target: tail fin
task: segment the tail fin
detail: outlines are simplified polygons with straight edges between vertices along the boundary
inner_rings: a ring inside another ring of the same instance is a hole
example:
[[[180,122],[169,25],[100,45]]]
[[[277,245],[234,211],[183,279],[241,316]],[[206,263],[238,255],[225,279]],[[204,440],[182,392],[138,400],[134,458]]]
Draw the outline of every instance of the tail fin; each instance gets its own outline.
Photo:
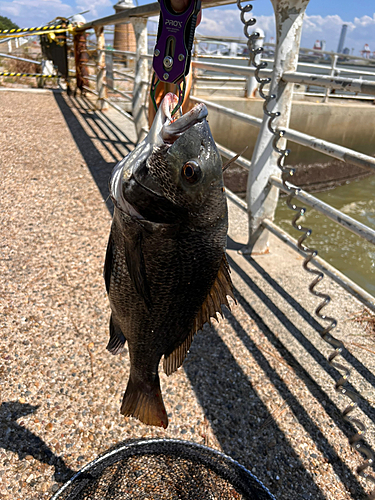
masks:
[[[126,391],[123,398],[121,409],[121,413],[125,416],[132,416],[137,418],[144,423],[148,425],[161,426],[159,427],[167,428],[168,424],[168,419],[162,397],[160,388],[159,379],[156,380],[151,390],[146,392],[142,388],[139,383],[133,382],[132,377],[130,377]]]

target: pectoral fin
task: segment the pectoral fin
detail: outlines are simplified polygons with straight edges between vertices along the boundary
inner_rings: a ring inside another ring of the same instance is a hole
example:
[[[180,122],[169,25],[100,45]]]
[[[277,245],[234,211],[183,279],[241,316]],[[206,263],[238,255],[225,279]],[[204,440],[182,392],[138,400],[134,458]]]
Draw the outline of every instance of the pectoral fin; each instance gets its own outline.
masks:
[[[223,318],[222,305],[226,305],[230,310],[230,306],[227,297],[228,296],[232,298],[236,302],[233,292],[233,285],[230,276],[230,268],[225,253],[224,253],[217,277],[212,287],[195,319],[194,326],[185,341],[168,356],[164,358],[163,367],[166,374],[169,375],[178,369],[182,364],[189,350],[194,336],[197,331],[202,329],[204,324],[207,322],[211,325],[210,317],[218,320],[216,313],[219,313]]]
[[[143,299],[147,308],[150,309],[152,305],[150,290],[147,279],[145,264],[142,248],[142,241],[143,237],[141,226],[131,239],[127,237],[125,247],[125,255],[128,271],[131,279],[137,292]]]
[[[123,351],[126,339],[122,331],[113,318],[113,315],[111,315],[110,320],[110,327],[109,325],[110,333],[110,339],[106,348],[110,353],[114,355],[119,353]]]
[[[107,294],[109,293],[111,274],[112,274],[113,258],[113,246],[112,233],[110,233],[109,239],[108,241],[105,260],[104,269],[104,277]]]

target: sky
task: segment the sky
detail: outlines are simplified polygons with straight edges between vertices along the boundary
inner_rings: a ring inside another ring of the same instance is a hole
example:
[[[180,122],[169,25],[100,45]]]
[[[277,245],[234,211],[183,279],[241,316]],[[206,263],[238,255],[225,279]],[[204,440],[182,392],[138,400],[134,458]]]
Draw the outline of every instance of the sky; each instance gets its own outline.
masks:
[[[348,48],[355,55],[359,55],[365,44],[369,44],[371,51],[375,51],[375,0],[358,0],[354,2],[350,0],[310,0],[305,16],[302,33],[301,47],[312,48],[316,40],[326,40],[326,50],[337,50],[342,24],[347,24],[348,28],[344,46]],[[0,0],[0,15],[10,18],[21,27],[41,26],[58,16],[68,17],[72,15],[89,9],[91,11],[83,16],[89,20],[114,14],[113,6],[116,1],[106,0]],[[231,5],[218,8],[204,10],[201,24],[196,31],[203,35],[242,36],[243,30],[236,5]],[[256,27],[262,28],[265,32],[267,42],[274,34],[274,21],[272,5],[270,0],[256,0],[252,2],[253,8],[252,14],[257,20]],[[140,5],[150,2],[146,0],[138,0]],[[156,24],[152,23],[151,29],[156,31]]]

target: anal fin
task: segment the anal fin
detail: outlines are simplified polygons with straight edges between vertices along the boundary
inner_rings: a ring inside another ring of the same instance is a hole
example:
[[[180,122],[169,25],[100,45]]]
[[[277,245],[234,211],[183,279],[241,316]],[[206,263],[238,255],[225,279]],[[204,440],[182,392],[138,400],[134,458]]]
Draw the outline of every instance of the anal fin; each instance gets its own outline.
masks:
[[[108,343],[106,348],[110,353],[114,355],[119,353],[123,351],[126,340],[125,336],[120,328],[115,322],[111,314],[109,327],[110,331],[110,339]]]
[[[230,276],[230,268],[225,253],[224,253],[216,279],[202,306],[195,319],[193,328],[183,343],[178,347],[168,356],[164,358],[163,367],[166,374],[170,375],[180,367],[186,357],[191,345],[195,333],[203,328],[203,325],[207,322],[211,324],[210,318],[217,319],[216,313],[219,313],[223,318],[222,305],[226,305],[230,310],[230,306],[227,297],[228,296],[232,298],[236,302],[233,292],[233,285]]]
[[[133,381],[131,375],[123,399],[121,409],[121,413],[125,416],[132,416],[137,418],[145,424],[167,428],[168,424],[168,418],[163,401],[161,393],[159,379],[156,380],[152,388],[146,392],[140,385]]]
[[[179,368],[183,363],[186,357],[191,345],[194,335],[196,331],[195,328],[193,328],[183,343],[171,353],[168,357],[164,357],[163,364],[163,368],[165,373],[169,376]]]

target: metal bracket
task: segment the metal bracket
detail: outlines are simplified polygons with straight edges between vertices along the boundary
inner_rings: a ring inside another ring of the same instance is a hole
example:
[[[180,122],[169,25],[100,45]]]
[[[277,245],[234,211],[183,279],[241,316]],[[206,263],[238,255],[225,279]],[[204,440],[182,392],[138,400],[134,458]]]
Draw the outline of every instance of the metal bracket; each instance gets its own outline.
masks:
[[[189,73],[191,56],[191,52],[193,45],[197,17],[201,8],[201,0],[196,0],[192,1],[187,10],[181,13],[175,13],[172,9],[169,0],[159,0],[161,10],[160,14],[157,39],[156,45],[154,50],[153,67],[156,74],[160,81],[170,83],[179,83]]]

